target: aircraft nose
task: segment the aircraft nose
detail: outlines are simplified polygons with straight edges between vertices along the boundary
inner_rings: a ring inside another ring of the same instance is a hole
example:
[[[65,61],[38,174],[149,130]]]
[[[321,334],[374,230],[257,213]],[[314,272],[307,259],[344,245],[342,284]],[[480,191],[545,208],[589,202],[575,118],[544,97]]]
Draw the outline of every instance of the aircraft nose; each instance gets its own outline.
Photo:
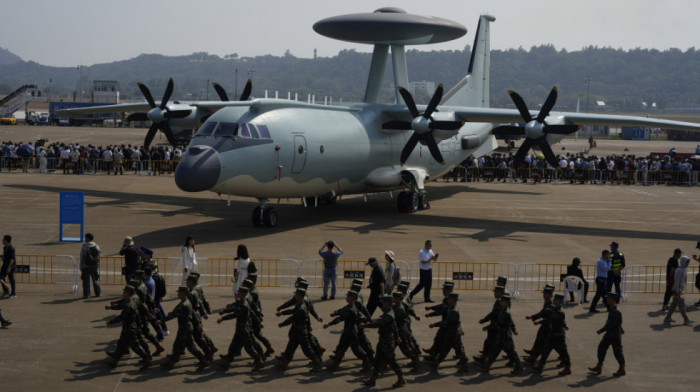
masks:
[[[208,190],[216,184],[219,178],[221,170],[221,164],[217,153],[214,149],[207,147],[198,147],[190,147],[178,165],[175,174],[175,181],[177,186],[182,190],[189,192],[196,192]]]

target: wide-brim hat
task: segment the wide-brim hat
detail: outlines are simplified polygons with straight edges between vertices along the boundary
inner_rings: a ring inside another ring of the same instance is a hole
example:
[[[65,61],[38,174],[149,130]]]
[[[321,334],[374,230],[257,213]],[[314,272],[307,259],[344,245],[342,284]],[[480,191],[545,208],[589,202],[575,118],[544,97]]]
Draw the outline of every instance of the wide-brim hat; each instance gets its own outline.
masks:
[[[129,245],[129,246],[133,246],[134,244],[133,238],[130,236],[126,236],[123,241],[123,243]]]
[[[395,260],[395,253],[393,251],[389,250],[385,250],[385,254],[392,260]]]

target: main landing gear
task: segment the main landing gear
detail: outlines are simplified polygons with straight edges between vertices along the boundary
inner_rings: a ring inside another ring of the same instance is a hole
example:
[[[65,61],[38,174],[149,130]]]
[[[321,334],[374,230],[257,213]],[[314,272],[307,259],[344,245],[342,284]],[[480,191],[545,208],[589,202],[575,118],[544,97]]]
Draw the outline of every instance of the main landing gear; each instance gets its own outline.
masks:
[[[414,211],[420,210],[429,209],[430,207],[428,200],[428,196],[426,190],[422,190],[418,191],[401,191],[397,198],[397,206],[399,211],[403,213],[416,212]]]
[[[261,206],[256,207],[253,212],[252,217],[253,224],[257,227],[275,227],[278,222],[278,212],[272,207],[266,206],[268,200],[260,200]]]

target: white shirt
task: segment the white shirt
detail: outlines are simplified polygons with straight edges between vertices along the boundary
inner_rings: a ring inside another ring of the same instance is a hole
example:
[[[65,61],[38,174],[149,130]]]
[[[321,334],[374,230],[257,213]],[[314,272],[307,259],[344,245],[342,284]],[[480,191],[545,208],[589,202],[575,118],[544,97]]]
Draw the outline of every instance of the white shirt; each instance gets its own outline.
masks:
[[[422,270],[431,270],[432,268],[432,258],[434,257],[434,253],[431,248],[431,250],[426,250],[424,247],[419,253],[419,268]],[[431,260],[426,263],[422,263],[422,262],[427,260]]]
[[[237,271],[238,275],[235,283],[232,290],[236,293],[241,286],[243,282],[247,277],[248,273],[248,265],[250,262],[250,258],[246,259],[238,259],[237,266]]]

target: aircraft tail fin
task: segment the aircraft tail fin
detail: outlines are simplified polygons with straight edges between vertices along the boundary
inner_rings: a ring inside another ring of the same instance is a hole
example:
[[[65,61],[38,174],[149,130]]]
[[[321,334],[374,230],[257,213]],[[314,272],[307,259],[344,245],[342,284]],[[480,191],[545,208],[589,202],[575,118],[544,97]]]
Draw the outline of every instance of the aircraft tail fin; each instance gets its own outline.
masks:
[[[490,77],[490,22],[495,21],[495,17],[485,14],[480,16],[479,22],[476,33],[467,75],[450,90],[442,100],[441,104],[453,106],[484,107],[489,107],[490,103],[490,93],[489,89]]]

